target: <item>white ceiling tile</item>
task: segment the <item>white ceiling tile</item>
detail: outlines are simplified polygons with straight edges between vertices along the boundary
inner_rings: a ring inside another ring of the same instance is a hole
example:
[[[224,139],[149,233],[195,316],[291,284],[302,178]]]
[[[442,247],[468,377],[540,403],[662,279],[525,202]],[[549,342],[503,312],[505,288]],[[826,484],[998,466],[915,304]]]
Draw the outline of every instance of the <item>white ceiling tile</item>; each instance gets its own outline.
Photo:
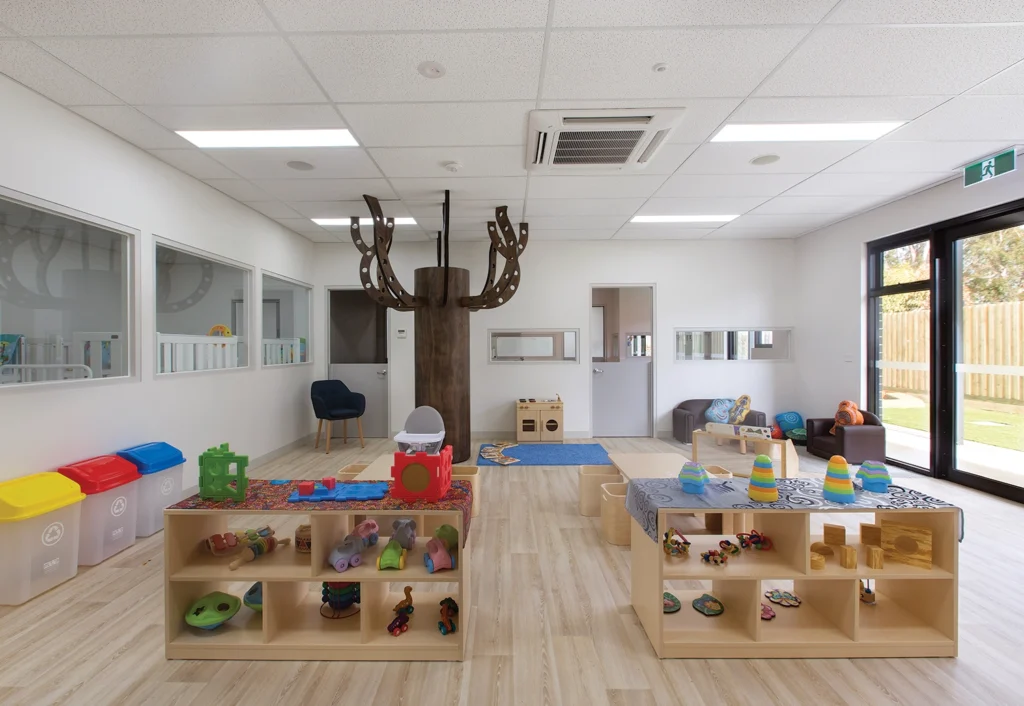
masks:
[[[534,108],[534,101],[524,102],[458,103],[344,104],[339,106],[361,144],[368,147],[381,146],[511,145],[524,145],[528,112]]]
[[[475,231],[480,232],[486,235],[487,229],[487,217],[481,217],[479,218],[452,218],[449,227],[449,231]],[[438,216],[430,216],[426,217],[417,217],[417,223],[428,233],[434,234],[442,229],[442,219]],[[494,217],[492,213],[489,218],[493,221]],[[518,219],[513,218],[509,220],[514,221]]]
[[[437,30],[503,28],[543,28],[547,22],[548,0],[519,0],[507,3],[490,0],[418,0],[412,3],[405,0],[298,0],[264,0],[264,4],[286,31]]]
[[[628,224],[618,231],[614,237],[615,240],[695,240],[700,239],[713,232],[715,228],[709,228],[705,225],[701,227],[683,227],[687,224]]]
[[[678,173],[669,178],[656,194],[657,197],[688,197],[693,198],[716,197],[751,197],[755,196],[770,197],[781,193],[807,178],[810,174],[787,173],[773,174],[698,175]]]
[[[661,186],[665,179],[663,175],[645,175],[585,176],[532,176],[529,185],[529,199],[624,198],[649,197]]]
[[[253,209],[270,218],[277,219],[298,219],[299,214],[281,202],[275,201],[269,201],[265,202],[247,202],[246,205]]]
[[[1024,39],[1024,25],[1008,26],[914,27],[834,26],[819,28],[765,83],[757,94],[773,96],[847,95],[947,95],[960,93],[1019,60]]]
[[[765,201],[766,197],[728,197],[724,198],[708,197],[699,198],[652,198],[638,211],[636,215],[740,215],[749,211]]]
[[[597,231],[614,230],[624,225],[629,219],[630,215],[621,215],[619,216],[531,216],[528,220],[531,230],[535,228],[542,231],[551,230],[592,230]]]
[[[553,32],[549,39],[543,91],[544,98],[616,99],[633,98],[676,98],[680,96],[746,96],[776,66],[807,32],[809,28],[734,28],[726,29],[637,30],[633,31],[575,31]],[[659,73],[652,70],[652,65],[666,62],[669,70]]]
[[[560,99],[539,101],[538,109],[632,109],[659,108],[678,108],[684,110],[681,122],[674,130],[669,140],[674,143],[699,143],[707,139],[741,102],[743,98],[697,98],[693,99],[644,99],[639,105],[637,100],[572,100]]]
[[[475,229],[473,230],[449,230],[449,242],[484,241],[489,240],[485,229]],[[428,239],[432,241],[437,242],[436,233],[428,233]],[[529,236],[533,237],[532,232]]]
[[[605,230],[535,230],[531,228],[529,235],[530,241],[565,241],[569,240],[586,241],[610,240],[616,233],[615,229]],[[529,255],[529,249],[527,249],[527,258]]]
[[[759,240],[792,239],[796,238],[808,231],[795,230],[791,228],[759,228],[755,229],[745,228],[726,229],[722,228],[715,231],[707,236],[707,240]]]
[[[994,76],[973,89],[968,93],[983,95],[1024,95],[1024,60]]]
[[[818,228],[842,218],[842,214],[799,213],[801,214],[747,214],[725,225],[730,229],[749,229],[766,228],[771,229],[780,228],[804,231],[811,228]]]
[[[878,196],[793,196],[783,195],[772,199],[752,210],[750,215],[760,215],[823,214],[845,214],[858,212],[866,209],[886,198]]]
[[[370,217],[368,205],[361,199],[348,201],[297,201],[290,203],[289,207],[293,209],[298,213],[309,218],[333,218]],[[401,201],[393,200],[380,200],[381,207],[385,217],[407,217],[411,215],[408,210]]]
[[[62,63],[28,41],[15,40],[0,40],[0,72],[23,84],[62,105],[120,105],[120,100],[90,80]]]
[[[939,173],[857,174],[822,173],[811,177],[786,192],[786,196],[891,196],[902,195],[943,181],[952,176],[947,172]]]
[[[13,2],[4,4],[4,23],[24,35],[65,35],[182,34],[253,32],[274,31],[274,27],[256,0],[175,0],[171,2],[146,2],[118,0],[90,0],[86,2],[69,2],[65,0],[33,0],[29,2]]]
[[[455,176],[459,178],[476,177],[525,176],[526,172],[524,165],[525,154],[523,145],[506,147],[421,147],[371,148],[369,152],[386,177],[450,177]],[[442,165],[448,162],[459,162],[461,167],[454,175]]]
[[[679,173],[694,174],[761,174],[782,173],[795,174],[821,171],[869,143],[847,141],[843,142],[756,142],[710,143],[700,146],[680,168]],[[772,164],[757,166],[750,163],[753,158],[769,154],[780,156],[780,160]]]
[[[828,19],[829,23],[872,24],[943,24],[1024,22],[1024,6],[1015,0],[971,0],[967,2],[951,2],[947,0],[845,0]]]
[[[952,100],[892,134],[891,139],[905,141],[993,141],[1024,142],[1024,95],[965,95]]]
[[[947,100],[951,96],[875,96],[845,97],[810,97],[750,98],[729,118],[732,123],[804,122],[837,122],[848,121],[859,122],[908,121],[916,118]]]
[[[626,3],[619,0],[557,0],[552,26],[558,27],[645,26],[771,24],[814,24],[821,20],[835,4],[835,0],[789,0],[785,2],[743,2],[695,0],[630,0]]]
[[[42,47],[127,102],[134,104],[237,104],[315,102],[322,101],[324,96],[282,38],[269,36],[223,37],[198,37],[117,38],[95,39],[39,39]]]
[[[333,100],[340,102],[436,101],[453,100],[520,99],[536,97],[544,34],[540,32],[484,32],[464,34],[382,34],[334,36],[326,35],[293,36],[292,41]],[[418,73],[417,66],[425,60],[440,62],[448,72],[439,79],[425,78]]]
[[[915,172],[938,172],[956,170],[967,164],[1013,146],[1004,142],[906,142],[891,140],[884,140],[872,144],[831,167],[828,173]]]
[[[241,177],[249,179],[296,179],[377,178],[382,175],[364,150],[351,147],[327,148],[224,149],[211,149],[205,151],[210,157],[225,165]],[[313,165],[315,169],[308,171],[299,171],[286,166],[289,161],[302,161]]]
[[[416,236],[414,239],[421,239],[425,237],[422,227],[417,224],[411,224],[407,225],[396,225],[393,230],[396,235],[407,235],[412,234]],[[323,230],[333,234],[340,239],[351,241],[351,229],[349,225],[333,225],[329,226],[323,226]],[[368,225],[362,227],[360,232],[368,237],[372,237],[373,229]]]
[[[605,198],[603,199],[531,199],[526,206],[526,213],[527,217],[542,216],[591,216],[614,215],[632,216],[645,202],[645,198]]]
[[[191,148],[189,149],[165,149],[149,150],[151,154],[174,167],[198,179],[234,179],[238,176],[197,149]]]
[[[502,206],[507,206],[509,219],[517,222],[522,216],[524,202],[521,198],[516,200],[498,199],[468,200],[461,198],[453,198],[450,204],[450,216],[453,220],[458,219],[473,219],[477,222],[485,222],[489,220],[495,220],[495,208]],[[418,218],[435,218],[440,219],[443,196],[443,191],[441,197],[436,201],[415,201],[407,200],[402,202],[412,216]]]
[[[204,182],[231,197],[242,202],[249,201],[272,200],[272,198],[264,191],[245,180],[239,179],[205,179]]]
[[[80,106],[71,108],[78,114],[143,149],[187,149],[193,147],[190,143],[172,132],[167,130],[130,106]]]
[[[306,104],[300,105],[272,104],[268,105],[215,106],[138,106],[141,111],[169,129],[176,130],[264,129],[296,129],[341,128],[346,127],[331,104]]]
[[[272,179],[253,182],[270,196],[288,203],[303,201],[359,201],[365,193],[383,200],[397,198],[385,179]],[[271,199],[255,197],[241,200],[253,201]]]
[[[332,244],[345,242],[340,240],[333,235],[324,231],[321,231],[313,233],[309,232],[298,233],[314,243],[325,243]],[[354,250],[355,246],[349,241],[347,244],[351,246]]]
[[[489,199],[522,201],[525,197],[526,177],[482,177],[478,178],[398,178],[390,180],[393,187],[403,200],[420,201],[442,201],[446,189],[450,190],[452,204],[462,200]]]

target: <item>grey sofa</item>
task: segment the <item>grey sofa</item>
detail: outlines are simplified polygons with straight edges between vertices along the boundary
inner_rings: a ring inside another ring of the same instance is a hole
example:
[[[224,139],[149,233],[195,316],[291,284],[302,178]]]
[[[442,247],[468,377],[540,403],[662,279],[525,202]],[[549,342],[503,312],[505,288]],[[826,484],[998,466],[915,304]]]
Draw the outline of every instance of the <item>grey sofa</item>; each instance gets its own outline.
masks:
[[[673,411],[673,436],[677,441],[688,444],[692,443],[692,434],[695,429],[704,429],[706,422],[705,413],[712,403],[713,399],[694,399],[683,401]],[[750,410],[742,423],[751,426],[767,426],[767,418],[765,413],[754,410]]]

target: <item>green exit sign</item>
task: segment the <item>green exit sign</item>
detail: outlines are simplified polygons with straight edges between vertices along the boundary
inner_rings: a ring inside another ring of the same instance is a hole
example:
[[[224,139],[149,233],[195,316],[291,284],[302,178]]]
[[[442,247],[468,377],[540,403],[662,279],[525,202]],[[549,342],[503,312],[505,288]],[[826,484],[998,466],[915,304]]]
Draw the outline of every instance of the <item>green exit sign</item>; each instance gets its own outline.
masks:
[[[964,167],[964,188],[1016,170],[1016,160],[1015,149],[1011,149],[989,157]]]

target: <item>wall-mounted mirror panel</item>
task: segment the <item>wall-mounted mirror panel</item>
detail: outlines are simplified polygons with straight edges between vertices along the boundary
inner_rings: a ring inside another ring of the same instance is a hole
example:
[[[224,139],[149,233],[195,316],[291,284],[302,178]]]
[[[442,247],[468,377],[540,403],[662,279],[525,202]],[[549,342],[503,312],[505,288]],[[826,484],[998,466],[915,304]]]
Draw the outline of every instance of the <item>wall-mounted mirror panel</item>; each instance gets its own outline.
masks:
[[[579,362],[578,329],[570,330],[489,330],[490,346],[490,362]]]
[[[737,329],[698,330],[678,329],[675,331],[676,361],[695,360],[786,360],[790,358],[792,329]]]

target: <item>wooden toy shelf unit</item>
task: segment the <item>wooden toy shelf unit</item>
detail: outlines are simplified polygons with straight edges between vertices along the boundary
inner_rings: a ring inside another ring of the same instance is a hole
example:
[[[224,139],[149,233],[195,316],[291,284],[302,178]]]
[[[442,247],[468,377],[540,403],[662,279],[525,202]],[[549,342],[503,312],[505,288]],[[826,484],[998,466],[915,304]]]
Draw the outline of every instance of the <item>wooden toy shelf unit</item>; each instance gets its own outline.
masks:
[[[286,509],[256,510],[225,503],[223,509],[169,507],[165,512],[165,584],[166,658],[196,660],[318,660],[463,661],[470,616],[470,546],[466,536],[457,553],[457,569],[429,574],[422,559],[429,539],[440,524],[452,525],[464,539],[464,513],[459,509],[391,508],[320,510],[293,503]],[[290,537],[298,525],[309,523],[311,532],[311,553],[297,553],[294,541],[232,571],[227,567],[232,557],[214,557],[202,545],[210,535],[268,524],[280,538]],[[193,601],[215,590],[241,597],[256,581],[263,582],[263,604],[261,613],[244,607],[223,626],[207,631],[186,626],[183,617]],[[332,548],[365,517],[373,517],[380,525],[380,541],[363,552],[361,565],[340,573],[326,563]],[[416,545],[408,553],[404,570],[377,570],[376,561],[389,539],[393,519],[414,518],[418,525]],[[322,582],[326,582],[359,582],[361,597],[359,614],[331,620],[320,615]],[[413,586],[414,609],[408,631],[394,637],[385,629],[395,617],[393,607],[404,598],[404,586]],[[458,603],[457,631],[443,636],[438,629],[440,601],[450,596]]]
[[[768,551],[745,550],[720,567],[702,562],[700,554],[726,538],[736,543],[736,536],[688,535],[691,544],[689,557],[669,557],[634,518],[631,523],[631,601],[659,658],[830,658],[955,657],[957,653],[957,572],[960,520],[958,508],[879,510],[833,508],[828,513],[847,514],[864,523],[891,521],[931,529],[933,562],[930,569],[887,560],[881,569],[868,568],[865,548],[857,542],[858,530],[847,530],[847,544],[857,550],[857,568],[842,568],[837,545],[821,571],[810,568],[810,546],[824,537],[810,535],[810,511],[795,510],[745,509],[753,528],[771,538],[775,548]],[[708,592],[724,604],[724,613],[710,618],[693,609],[690,601]],[[763,594],[772,587],[791,592],[803,599],[799,608],[772,604]],[[663,592],[673,593],[683,604],[677,613],[663,614]],[[681,510],[658,509],[659,538],[675,520],[668,519]],[[868,579],[876,597],[873,606],[860,601],[859,580]],[[761,621],[761,603],[774,608],[776,618]],[[679,589],[683,582],[702,581],[705,588]]]

